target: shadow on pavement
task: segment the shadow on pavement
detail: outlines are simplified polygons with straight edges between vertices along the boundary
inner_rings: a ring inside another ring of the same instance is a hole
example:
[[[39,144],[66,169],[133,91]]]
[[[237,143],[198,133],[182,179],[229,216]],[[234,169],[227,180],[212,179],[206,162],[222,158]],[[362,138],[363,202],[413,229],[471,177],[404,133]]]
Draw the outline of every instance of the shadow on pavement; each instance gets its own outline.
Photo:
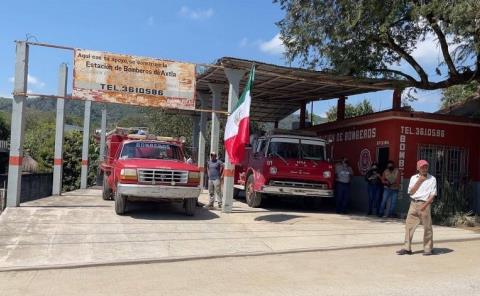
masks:
[[[265,215],[257,217],[253,220],[258,221],[265,221],[277,223],[280,222],[284,222],[293,219],[298,218],[302,218],[306,216],[299,215],[281,214],[271,214],[269,215]]]
[[[453,252],[454,252],[454,250],[449,248],[433,248],[432,255],[440,255],[447,254]],[[420,251],[414,251],[413,254],[423,254],[423,250],[418,250]]]
[[[194,216],[186,216],[183,208],[182,203],[158,202],[129,202],[127,206],[127,211],[125,216],[129,216],[135,219],[150,220],[210,220],[219,218],[219,216],[213,212],[201,207],[197,207]]]

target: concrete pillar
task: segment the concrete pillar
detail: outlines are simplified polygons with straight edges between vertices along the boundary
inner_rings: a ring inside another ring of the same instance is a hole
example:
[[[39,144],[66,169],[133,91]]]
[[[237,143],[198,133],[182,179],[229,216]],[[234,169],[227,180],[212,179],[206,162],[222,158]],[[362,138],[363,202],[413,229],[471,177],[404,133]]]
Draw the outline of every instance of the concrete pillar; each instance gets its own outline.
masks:
[[[392,110],[399,111],[397,110],[401,110],[401,98],[402,90],[400,89],[395,89],[393,93],[392,104]]]
[[[105,160],[105,156],[106,150],[105,151],[106,139],[106,119],[107,115],[106,104],[103,104],[102,109],[101,116],[102,114],[101,120],[100,137],[99,160],[99,164],[103,162]],[[104,176],[99,165],[97,169],[96,184],[98,186],[103,186],[103,180]]]
[[[200,116],[198,115],[193,115],[192,117],[193,121],[192,140],[192,146],[191,157],[194,161],[196,164],[197,158],[199,141],[200,125]]]
[[[102,109],[101,126],[100,143],[100,147],[99,160],[100,162],[104,161],[105,157],[105,152],[106,152],[105,148],[106,144],[106,139],[107,113],[107,109],[106,104],[104,104]]]
[[[64,127],[65,111],[65,99],[61,98],[57,98],[56,123],[55,136],[54,159],[53,178],[52,195],[60,195],[62,191],[63,160]],[[64,63],[60,65],[59,71],[59,75],[57,95],[65,97],[67,94],[67,81],[68,69],[67,65]]]
[[[200,184],[203,189],[205,182],[205,172],[206,156],[205,152],[206,142],[206,135],[207,117],[208,113],[204,112],[200,112],[200,120],[198,138],[198,152],[197,161],[198,167],[200,171]],[[206,107],[207,95],[202,93],[197,93],[201,103],[201,109],[205,109]]]
[[[23,150],[24,130],[24,104],[26,100],[26,96],[22,95],[14,95],[12,106],[11,131],[10,146],[8,180],[7,200],[6,205],[8,207],[18,207],[20,204],[21,184],[22,170]],[[27,93],[28,60],[29,50],[27,43],[24,41],[18,41],[16,44],[16,59],[15,66],[14,89],[14,93]]]
[[[219,117],[216,112],[212,112],[211,129],[211,139],[210,152],[215,152],[218,156],[219,148],[219,136],[220,126]],[[221,102],[221,97],[222,91],[224,87],[222,84],[216,84],[208,83],[209,87],[212,93],[212,111],[220,110]]]
[[[338,98],[337,105],[337,121],[345,119],[345,105],[346,97],[344,96],[342,96]]]
[[[88,167],[89,144],[90,119],[92,101],[86,99],[85,104],[84,118],[83,135],[82,155],[81,176],[81,182],[80,189],[87,189]]]
[[[302,102],[300,110],[300,117],[299,128],[301,129],[305,128],[306,114],[306,102]]]
[[[231,164],[227,153],[225,153],[224,178],[223,188],[222,189],[223,193],[222,212],[227,213],[231,213],[233,204],[234,169],[235,169],[233,164]],[[244,76],[245,72],[244,70],[238,70],[225,68],[224,70],[226,75],[229,82],[228,105],[228,112],[231,113],[237,104],[240,93],[239,92],[239,86],[241,78]]]

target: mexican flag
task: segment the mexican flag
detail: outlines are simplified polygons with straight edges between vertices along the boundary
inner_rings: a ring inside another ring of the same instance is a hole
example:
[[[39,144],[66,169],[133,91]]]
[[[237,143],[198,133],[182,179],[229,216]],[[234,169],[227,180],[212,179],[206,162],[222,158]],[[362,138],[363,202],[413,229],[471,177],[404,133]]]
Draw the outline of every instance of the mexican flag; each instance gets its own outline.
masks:
[[[235,108],[228,117],[225,129],[224,139],[225,149],[229,157],[230,162],[233,164],[237,164],[241,162],[243,158],[245,150],[244,146],[249,143],[250,134],[249,131],[249,121],[251,98],[251,90],[253,85],[255,68],[253,66],[249,76],[248,81],[242,94]]]

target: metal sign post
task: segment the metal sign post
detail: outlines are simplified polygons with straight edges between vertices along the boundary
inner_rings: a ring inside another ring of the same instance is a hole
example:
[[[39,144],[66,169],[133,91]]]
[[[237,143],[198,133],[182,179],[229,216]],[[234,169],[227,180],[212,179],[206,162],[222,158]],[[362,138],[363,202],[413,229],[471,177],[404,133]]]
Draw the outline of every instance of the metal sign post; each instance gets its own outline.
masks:
[[[83,132],[83,140],[82,153],[81,178],[81,182],[80,189],[86,189],[88,184],[87,185],[88,177],[88,166],[89,146],[90,126],[90,122],[91,106],[92,102],[88,99],[85,103],[84,123]]]
[[[27,90],[28,64],[28,58],[29,48],[27,42],[23,41],[16,42],[16,55],[14,89],[14,98],[12,104],[12,110],[11,129],[9,163],[7,201],[7,207],[18,207],[20,204],[21,185],[23,152],[24,128],[24,105],[26,101],[26,97],[25,94]]]
[[[63,156],[64,130],[65,108],[65,99],[61,98],[57,99],[56,121],[55,140],[54,157],[53,180],[52,195],[60,195],[62,191]],[[59,71],[58,92],[58,96],[67,96],[67,77],[68,69],[67,65],[64,63],[60,65]]]

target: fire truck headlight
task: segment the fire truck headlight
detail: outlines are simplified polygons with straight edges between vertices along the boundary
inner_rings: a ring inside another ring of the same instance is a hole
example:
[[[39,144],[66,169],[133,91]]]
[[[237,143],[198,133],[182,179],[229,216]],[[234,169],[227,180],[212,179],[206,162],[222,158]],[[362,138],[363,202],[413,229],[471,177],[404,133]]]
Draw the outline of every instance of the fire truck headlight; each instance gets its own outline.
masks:
[[[330,178],[331,176],[331,172],[329,171],[324,171],[323,173],[323,177],[326,178]]]
[[[121,169],[120,176],[121,179],[126,180],[137,180],[137,170],[133,168],[123,168],[125,169]]]
[[[198,172],[189,172],[188,178],[189,180],[189,182],[199,182],[200,178],[200,173]]]
[[[277,174],[278,171],[276,167],[275,166],[271,166],[273,167],[270,167],[270,174],[274,175]]]

